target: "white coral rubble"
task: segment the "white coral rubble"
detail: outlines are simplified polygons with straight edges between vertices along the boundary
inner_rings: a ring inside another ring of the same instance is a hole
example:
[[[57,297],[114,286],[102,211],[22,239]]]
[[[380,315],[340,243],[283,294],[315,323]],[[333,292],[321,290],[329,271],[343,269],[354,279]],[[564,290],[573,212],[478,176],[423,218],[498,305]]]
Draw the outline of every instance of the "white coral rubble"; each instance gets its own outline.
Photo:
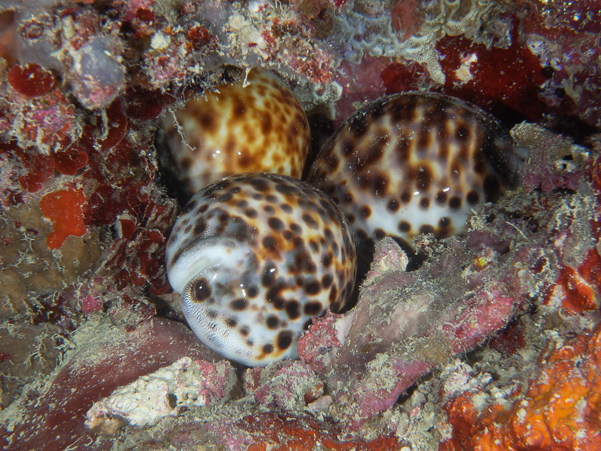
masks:
[[[177,416],[183,408],[202,407],[227,396],[234,384],[236,375],[229,362],[222,361],[215,364],[183,357],[171,365],[155,372],[141,377],[129,384],[116,389],[110,396],[95,403],[86,415],[86,426],[95,431],[111,433],[114,427],[114,416],[124,420],[131,426],[142,427],[153,425],[165,416]]]

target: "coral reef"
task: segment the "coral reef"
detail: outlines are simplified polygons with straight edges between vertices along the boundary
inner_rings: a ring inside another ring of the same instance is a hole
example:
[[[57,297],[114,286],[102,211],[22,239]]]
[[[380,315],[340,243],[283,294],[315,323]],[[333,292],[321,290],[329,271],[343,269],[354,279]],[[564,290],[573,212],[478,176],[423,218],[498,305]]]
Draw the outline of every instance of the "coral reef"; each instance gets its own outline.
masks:
[[[128,450],[139,449],[410,449],[419,451],[473,449],[590,449],[599,447],[599,308],[601,301],[600,17],[597,1],[471,0],[287,0],[164,2],[154,0],[8,1],[0,3],[0,410],[0,447],[7,450],[28,449]],[[380,241],[373,266],[347,310],[314,319],[299,343],[300,360],[286,360],[252,370],[222,362],[185,327],[183,311],[166,277],[165,246],[181,204],[157,149],[156,132],[162,122],[178,115],[192,96],[201,99],[254,66],[273,71],[296,96],[307,115],[313,138],[312,158],[338,125],[379,96],[410,90],[450,95],[477,105],[509,129],[522,162],[516,167],[520,182],[493,204],[478,204],[468,213],[466,234],[454,238],[416,237],[416,256],[403,254],[393,240]],[[100,434],[85,427],[85,413],[98,401],[131,389],[136,380],[157,382],[156,371],[198,382],[203,371],[211,389],[228,379],[222,400],[203,405],[176,406],[187,385],[170,386],[156,393],[163,404],[133,407],[126,417],[147,416],[162,405],[168,414],[141,428],[122,419],[123,409],[103,413]]]

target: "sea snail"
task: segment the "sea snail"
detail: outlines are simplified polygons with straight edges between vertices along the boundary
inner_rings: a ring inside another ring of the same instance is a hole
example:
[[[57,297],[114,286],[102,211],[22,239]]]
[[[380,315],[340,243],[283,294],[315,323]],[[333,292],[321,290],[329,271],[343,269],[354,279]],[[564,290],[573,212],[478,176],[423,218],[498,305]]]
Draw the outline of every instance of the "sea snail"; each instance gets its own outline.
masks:
[[[207,186],[192,197],[175,224],[167,245],[167,269],[169,281],[174,290],[182,294],[183,311],[191,328],[204,344],[227,358],[249,366],[263,366],[274,360],[297,357],[297,340],[307,322],[327,310],[340,311],[353,289],[356,269],[356,256],[354,239],[348,223],[336,205],[320,191],[294,178],[276,174],[251,173],[231,176]]]
[[[250,366],[262,366],[279,359],[297,357],[297,339],[308,322],[328,309],[339,312],[352,293],[356,275],[357,239],[364,249],[385,236],[392,236],[410,250],[413,237],[430,231],[440,237],[465,232],[467,215],[475,204],[496,199],[512,182],[516,159],[509,133],[497,121],[473,105],[438,94],[404,93],[378,99],[349,118],[324,146],[310,170],[308,184],[287,176],[257,172],[231,176],[206,186],[194,195],[176,222],[167,246],[167,273],[172,287],[182,295],[183,310],[190,326],[203,343],[231,360]],[[235,108],[225,115],[212,110],[210,121],[201,110],[187,109],[181,117],[185,125],[186,114],[198,115],[198,123],[222,121],[219,129],[238,124],[223,142],[229,142],[228,151],[249,150],[241,132],[260,134],[277,128],[287,131],[290,140],[308,129],[301,107],[282,93],[269,96],[290,102],[277,110],[295,118],[280,127],[245,126],[228,120]],[[201,186],[218,175],[244,170],[247,166],[217,171],[206,158],[207,169],[195,186]],[[260,92],[243,102],[245,115],[267,92],[258,81],[253,84]],[[292,166],[283,172],[299,176],[307,150],[302,150]],[[308,134],[297,142],[299,149],[308,144]],[[253,135],[251,142],[271,142]],[[239,94],[234,90],[233,100],[221,100],[229,106]],[[211,141],[210,133],[206,139],[197,138],[203,145]],[[192,177],[192,171],[183,171],[184,179]],[[267,111],[274,106],[264,101]],[[261,171],[274,169],[262,166]]]
[[[179,182],[177,189],[185,191],[187,199],[209,183],[230,175],[248,172],[273,172],[300,178],[310,144],[310,133],[307,118],[301,105],[290,89],[276,75],[257,67],[247,71],[229,67],[222,75],[229,80],[198,97],[188,100],[183,108],[174,112],[176,120],[170,115],[165,116],[157,141],[158,147],[165,151],[163,165]]]
[[[423,233],[434,233],[438,238],[465,232],[467,218],[472,208],[478,203],[495,200],[513,181],[513,170],[518,162],[509,132],[492,117],[475,106],[451,97],[429,93],[408,92],[384,97],[366,106],[347,119],[323,147],[309,171],[308,182],[328,194],[342,210],[351,224],[359,244],[364,249],[371,247],[375,241],[391,235],[406,249],[412,249],[412,239]]]

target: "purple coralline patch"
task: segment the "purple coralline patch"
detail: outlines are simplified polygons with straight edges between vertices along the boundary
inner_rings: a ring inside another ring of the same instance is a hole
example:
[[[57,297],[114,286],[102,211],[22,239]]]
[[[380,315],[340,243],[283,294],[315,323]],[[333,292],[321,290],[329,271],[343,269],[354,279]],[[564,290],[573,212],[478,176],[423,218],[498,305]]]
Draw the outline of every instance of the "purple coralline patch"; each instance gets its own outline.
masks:
[[[259,379],[260,386],[252,392],[254,398],[260,405],[292,412],[305,405],[307,400],[311,402],[319,397],[323,384],[309,365],[306,364],[301,361],[285,361],[285,363],[276,362],[264,368],[257,368],[261,373]],[[248,370],[252,372],[257,370]]]
[[[589,153],[586,149],[573,143],[569,138],[557,135],[538,125],[524,122],[513,128],[511,132],[516,145],[527,150],[527,164],[520,166],[520,181],[525,190],[530,191],[540,187],[545,193],[557,188],[566,188],[576,190],[581,182],[585,173],[587,164],[590,164]]]
[[[338,331],[337,327],[341,328],[342,320],[345,316],[327,311],[324,317],[315,318],[309,328],[309,332],[305,333],[299,340],[298,350],[300,358],[316,372],[322,372],[324,367],[328,366],[332,363],[328,358],[332,349],[339,349],[342,345],[338,338]]]

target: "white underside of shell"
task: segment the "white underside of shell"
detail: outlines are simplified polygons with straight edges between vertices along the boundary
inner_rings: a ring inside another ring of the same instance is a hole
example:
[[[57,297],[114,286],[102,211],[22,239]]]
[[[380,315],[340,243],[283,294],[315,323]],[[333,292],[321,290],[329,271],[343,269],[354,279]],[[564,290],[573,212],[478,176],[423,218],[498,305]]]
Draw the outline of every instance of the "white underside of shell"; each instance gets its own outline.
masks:
[[[222,265],[234,268],[242,266],[248,259],[251,252],[248,247],[234,241],[221,238],[209,238],[199,242],[186,250],[176,262],[168,273],[168,280],[174,290],[178,293],[183,293],[185,286],[196,276],[201,273],[204,269],[218,265]],[[175,246],[171,246],[167,251],[167,260],[170,261],[173,256]]]
[[[198,304],[192,303],[187,295],[187,288],[182,297],[182,308],[188,324],[198,338],[210,349],[231,360],[250,366],[256,366],[258,363],[256,359],[256,350],[245,344],[245,340],[250,340],[257,345],[261,345],[275,342],[278,331],[272,331],[261,325],[264,312],[260,311],[251,313],[246,312],[238,316],[232,315],[232,318],[245,318],[245,322],[251,325],[249,335],[244,339],[225,325],[219,318],[212,320],[206,314],[206,310]],[[298,330],[292,344],[278,359],[294,359],[298,357],[297,346],[297,341],[302,331]],[[259,363],[264,365],[269,364],[269,360]]]

